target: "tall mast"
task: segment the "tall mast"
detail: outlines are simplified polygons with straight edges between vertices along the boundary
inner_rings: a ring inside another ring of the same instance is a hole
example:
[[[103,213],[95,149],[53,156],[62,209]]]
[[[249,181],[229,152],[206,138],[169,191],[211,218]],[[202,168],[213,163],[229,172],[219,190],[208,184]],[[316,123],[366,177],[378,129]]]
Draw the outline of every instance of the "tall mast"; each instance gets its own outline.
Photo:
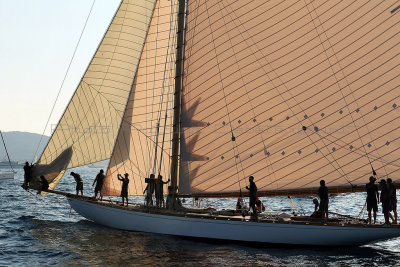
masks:
[[[183,49],[185,18],[185,0],[179,0],[178,20],[177,39],[176,67],[175,83],[174,98],[174,111],[173,126],[172,149],[171,172],[171,184],[169,188],[169,194],[172,198],[171,200],[175,202],[177,191],[177,185],[178,163],[179,148],[180,128],[181,95],[182,81],[183,57]],[[176,205],[171,205],[172,207]]]

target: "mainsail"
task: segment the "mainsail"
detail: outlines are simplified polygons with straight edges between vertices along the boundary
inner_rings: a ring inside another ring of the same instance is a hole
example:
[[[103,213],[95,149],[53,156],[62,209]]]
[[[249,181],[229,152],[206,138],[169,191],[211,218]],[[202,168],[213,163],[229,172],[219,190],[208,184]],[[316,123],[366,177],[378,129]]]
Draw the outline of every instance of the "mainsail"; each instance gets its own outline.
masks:
[[[172,128],[173,96],[174,89],[175,67],[177,1],[156,1],[149,28],[146,37],[146,42],[140,57],[138,68],[123,117],[121,126],[110,161],[106,179],[102,191],[102,195],[120,195],[121,184],[117,179],[117,174],[128,173],[130,178],[128,195],[142,195],[146,186],[145,179],[151,173],[168,176],[170,167],[170,144]]]
[[[145,0],[123,0],[120,5],[106,33],[62,117],[59,122],[38,162],[38,168],[36,168],[35,175],[44,175],[50,183],[50,189],[54,188],[63,174],[65,169],[79,166],[103,160],[110,157],[121,121],[132,86],[153,11],[155,1]],[[51,166],[51,162],[56,162],[56,166]],[[51,172],[45,171],[51,169]]]
[[[289,194],[301,194],[319,186],[319,180],[324,178],[332,192],[349,192],[359,185],[367,182],[373,168],[383,177],[390,177],[394,180],[400,180],[399,137],[400,116],[399,19],[399,12],[391,12],[399,5],[399,1],[225,1],[188,0],[184,71],[182,130],[180,185],[180,194],[206,196],[222,196],[237,195],[245,185],[249,176],[254,176],[260,195]]]

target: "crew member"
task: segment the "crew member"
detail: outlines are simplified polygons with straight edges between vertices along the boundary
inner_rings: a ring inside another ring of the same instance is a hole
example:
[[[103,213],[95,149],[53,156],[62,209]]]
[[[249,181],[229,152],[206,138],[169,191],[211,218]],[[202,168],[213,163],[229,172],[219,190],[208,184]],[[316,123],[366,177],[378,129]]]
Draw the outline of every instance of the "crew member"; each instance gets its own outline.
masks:
[[[126,206],[128,206],[128,190],[129,178],[129,174],[127,173],[125,173],[124,177],[120,174],[117,175],[118,180],[122,181],[121,195],[120,195],[122,198],[122,206],[124,206],[124,199],[126,199]]]
[[[374,176],[370,176],[369,179],[370,183],[366,184],[367,197],[366,200],[367,205],[368,217],[368,223],[371,224],[371,211],[373,211],[374,223],[375,224],[376,223],[377,209],[378,209],[377,205],[379,197],[378,187],[375,183],[376,179]]]
[[[100,191],[100,199],[102,202],[102,196],[101,191],[104,181],[105,178],[104,171],[102,168],[99,173],[97,175],[92,185],[93,187],[96,183],[95,190],[95,194],[94,198],[97,199],[97,196]]]
[[[79,174],[77,173],[71,172],[70,175],[73,176],[76,183],[76,195],[80,194],[79,193],[79,191],[81,192],[81,196],[83,196],[83,180]]]

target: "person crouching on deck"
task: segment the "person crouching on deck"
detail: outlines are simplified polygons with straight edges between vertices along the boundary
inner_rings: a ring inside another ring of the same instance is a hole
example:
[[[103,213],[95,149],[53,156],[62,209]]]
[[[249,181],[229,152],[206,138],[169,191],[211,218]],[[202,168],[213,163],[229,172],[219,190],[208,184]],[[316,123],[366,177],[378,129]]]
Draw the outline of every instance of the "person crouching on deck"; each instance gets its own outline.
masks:
[[[48,182],[43,175],[41,175],[39,180],[40,186],[38,191],[37,194],[41,194],[42,191],[47,191],[49,188],[49,184]]]
[[[257,197],[255,204],[257,212],[260,213],[264,211],[265,211],[265,207],[259,198]]]
[[[128,206],[128,188],[129,180],[128,176],[130,176],[126,173],[125,172],[125,177],[121,177],[123,176],[120,174],[117,175],[118,180],[122,181],[121,195],[120,195],[122,198],[122,206],[124,206],[124,197],[126,200],[126,206]]]

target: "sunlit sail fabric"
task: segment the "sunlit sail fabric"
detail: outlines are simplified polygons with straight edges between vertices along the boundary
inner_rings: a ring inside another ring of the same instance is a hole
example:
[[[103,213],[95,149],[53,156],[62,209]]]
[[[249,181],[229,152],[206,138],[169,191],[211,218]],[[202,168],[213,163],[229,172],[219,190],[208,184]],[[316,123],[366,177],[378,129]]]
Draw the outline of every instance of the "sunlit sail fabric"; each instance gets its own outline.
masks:
[[[155,173],[157,177],[160,172],[165,182],[168,178],[170,162],[170,144],[172,128],[173,99],[175,71],[176,29],[176,17],[177,1],[160,0],[156,3],[138,68],[134,84],[132,88],[113,152],[110,161],[104,185],[102,191],[102,195],[120,195],[121,183],[117,178],[118,173],[123,174],[128,173],[130,180],[128,191],[128,195],[142,195],[146,186],[145,179],[151,173]],[[161,172],[159,163],[162,155]],[[162,143],[164,135],[164,146]]]
[[[63,174],[56,175],[62,170],[103,160],[109,158],[112,150],[133,81],[153,10],[155,1],[145,0],[123,0],[121,4],[81,81],[38,162],[39,165],[47,165],[57,159],[57,166],[64,166],[56,172],[44,173],[37,169],[36,175],[45,174],[47,181],[52,181],[49,188],[53,189]],[[61,165],[59,155],[68,154],[64,159],[64,164]],[[72,155],[63,152],[70,149]]]
[[[319,179],[324,179],[331,191],[350,191],[360,184],[365,184],[372,173],[372,165],[381,178],[400,179],[399,141],[400,113],[399,23],[400,13],[392,11],[399,5],[398,1],[221,1],[196,0],[188,2],[183,101],[180,188],[180,193],[210,196],[236,195],[248,183],[247,179],[250,175],[254,176],[260,195],[311,193],[313,188],[319,187]]]

